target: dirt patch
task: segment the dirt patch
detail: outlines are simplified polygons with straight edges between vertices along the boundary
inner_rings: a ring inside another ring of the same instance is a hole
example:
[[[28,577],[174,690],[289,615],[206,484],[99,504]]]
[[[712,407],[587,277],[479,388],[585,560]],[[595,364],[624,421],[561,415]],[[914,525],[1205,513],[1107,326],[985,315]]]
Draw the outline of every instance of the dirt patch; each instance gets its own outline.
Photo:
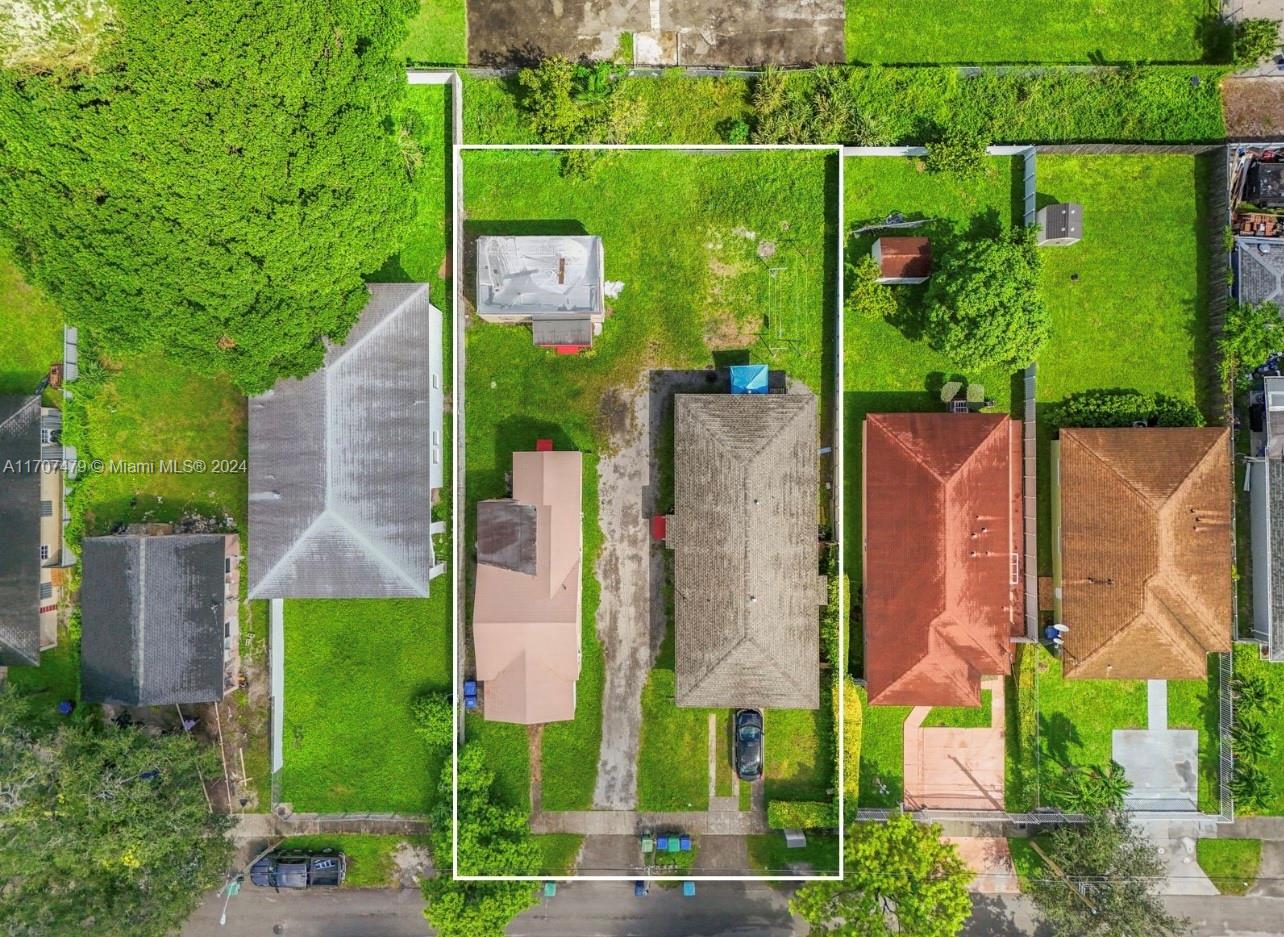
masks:
[[[392,857],[395,871],[395,878],[400,888],[418,888],[421,881],[432,874],[433,867],[430,853],[428,847],[402,842],[397,848]]]
[[[655,65],[796,65],[844,61],[845,7],[837,0],[750,0],[731,9],[718,0],[504,0],[468,0],[469,62],[478,65],[528,65],[555,54],[571,58],[611,59],[623,33],[638,33],[635,49],[639,59]]]
[[[1255,78],[1229,78],[1223,81],[1223,104],[1228,136],[1232,139],[1275,139],[1284,133],[1284,78],[1259,77]]]

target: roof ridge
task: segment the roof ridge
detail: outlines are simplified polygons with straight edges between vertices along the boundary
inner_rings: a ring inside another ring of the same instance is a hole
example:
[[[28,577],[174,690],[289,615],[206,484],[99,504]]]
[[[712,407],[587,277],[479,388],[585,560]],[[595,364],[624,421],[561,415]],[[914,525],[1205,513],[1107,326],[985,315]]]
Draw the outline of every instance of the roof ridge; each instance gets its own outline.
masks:
[[[11,413],[2,421],[0,421],[0,430],[4,430],[12,422],[22,415],[34,403],[39,403],[40,399],[38,396],[30,396],[18,395],[24,397],[24,402]]]
[[[264,588],[268,586],[279,574],[290,559],[300,550],[310,537],[312,533],[325,519],[329,512],[328,508],[323,508],[306,528],[296,537],[290,547],[269,570],[265,572],[254,589],[250,592],[248,597],[252,599],[260,596]]]
[[[899,435],[881,421],[875,421],[881,432],[909,457],[914,464],[920,466],[942,485],[947,484],[948,478],[944,477],[932,466],[918,456],[905,442]]]
[[[327,386],[329,381],[329,369],[337,365],[362,346],[405,310],[420,291],[427,292],[427,285],[419,282],[416,289],[386,312],[382,318],[354,343],[331,346],[327,351],[334,349],[340,350],[333,360],[325,363]],[[374,294],[367,288],[367,304],[374,299]],[[361,323],[363,312],[353,324],[353,328]]]
[[[1076,444],[1078,448],[1089,455],[1116,477],[1146,505],[1154,514],[1157,510],[1150,497],[1138,488],[1136,484],[1122,473],[1119,468],[1103,458],[1094,448],[1079,440],[1077,434],[1072,432],[1068,438]],[[1169,499],[1165,498],[1165,502]]]
[[[328,515],[364,546],[367,547],[367,555],[375,557],[426,598],[428,591],[426,584],[419,583],[395,560],[388,554],[381,544],[369,536],[348,518],[328,505],[324,513]]]

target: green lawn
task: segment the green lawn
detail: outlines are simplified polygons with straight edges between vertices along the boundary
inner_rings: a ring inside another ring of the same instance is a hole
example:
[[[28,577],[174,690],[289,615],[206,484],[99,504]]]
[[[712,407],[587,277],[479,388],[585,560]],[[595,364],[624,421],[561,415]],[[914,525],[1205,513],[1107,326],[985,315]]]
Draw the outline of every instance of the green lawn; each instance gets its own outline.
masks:
[[[1071,63],[1152,61],[1167,62],[1197,62],[1206,58],[1202,24],[1219,11],[1211,0],[847,0],[846,55],[850,62],[893,64]]]
[[[835,734],[832,719],[831,691],[828,686],[822,686],[820,706],[815,710],[768,710],[764,712],[765,793],[767,800],[827,801],[834,786],[834,755],[832,750]]]
[[[1168,681],[1169,727],[1195,729],[1200,733],[1199,750],[1198,804],[1201,812],[1215,814],[1220,811],[1219,783],[1219,721],[1217,656],[1209,655],[1208,677],[1204,680],[1188,680]]]
[[[430,599],[334,600],[288,600],[285,605],[284,765],[281,774],[281,799],[300,811],[331,812],[360,811],[426,813],[444,758],[432,759],[416,734],[410,712],[411,702],[425,691],[450,687],[452,642],[449,621],[450,590],[437,579]]]
[[[1027,891],[1030,880],[1048,875],[1046,865],[1031,845],[1032,838],[1014,837],[1007,840],[1014,867],[1022,891]],[[1033,838],[1046,851],[1046,835]]]
[[[1138,680],[1066,680],[1062,675],[1061,661],[1040,645],[1022,648],[1023,653],[1035,654],[1034,694],[1018,704],[1035,708],[1038,714],[1037,771],[1027,769],[1027,775],[1036,779],[1035,804],[1042,806],[1060,806],[1058,790],[1066,767],[1109,765],[1112,759],[1112,730],[1145,728],[1147,720],[1146,682]]]
[[[400,50],[408,63],[418,65],[467,65],[467,31],[466,0],[420,0],[420,9],[409,25],[409,33]]]
[[[980,706],[974,707],[934,707],[921,725],[926,728],[942,727],[949,728],[990,728],[990,712],[992,701],[992,690],[982,690]]]
[[[325,834],[289,837],[278,846],[276,851],[301,850],[319,851],[328,848],[344,853],[348,861],[347,875],[343,887],[387,887],[396,883],[395,852],[404,844],[419,844],[419,839],[393,835],[349,834]]]
[[[637,764],[638,809],[649,811],[707,810],[708,806],[708,709],[677,708],[674,704],[674,646],[673,631],[671,626],[642,694],[642,726]]]
[[[747,840],[750,864],[756,872],[763,875],[776,874],[793,874],[791,866],[801,864],[809,865],[815,874],[835,873],[838,868],[838,837],[811,832],[806,833],[807,844],[800,848],[787,848],[782,831],[774,831],[769,833],[747,836]]]
[[[584,836],[569,834],[544,834],[531,836],[531,840],[540,852],[541,858],[539,869],[540,873],[551,875],[565,875],[574,873],[575,861],[583,842]]]
[[[528,328],[473,322],[467,334],[468,448],[466,526],[470,543],[476,501],[506,494],[512,452],[549,437],[558,449],[579,449],[585,456],[583,658],[575,721],[547,726],[543,737],[542,792],[546,810],[590,807],[600,743],[602,660],[595,633],[598,589],[594,564],[602,542],[597,522],[596,461],[607,441],[621,393],[633,387],[648,367],[710,367],[716,351],[740,352],[783,369],[821,393],[832,370],[822,348],[829,293],[825,285],[835,246],[824,197],[834,172],[833,159],[810,153],[707,155],[654,152],[617,154],[598,160],[586,176],[563,175],[557,153],[472,152],[465,154],[467,238],[489,233],[584,232],[603,237],[607,279],[625,283],[591,352],[563,358],[533,346]],[[639,796],[644,809],[666,804],[707,803],[707,764],[703,758],[674,772],[669,763],[677,738],[706,749],[707,723],[704,710],[678,710],[672,705],[672,664],[654,671],[643,698],[647,727],[640,757]],[[511,789],[524,787],[525,737],[487,726],[472,736],[486,745],[492,761],[506,765]],[[757,340],[768,316],[772,327],[764,342]],[[653,743],[665,737],[668,752]]]
[[[18,269],[7,257],[0,255],[0,394],[31,394],[53,364],[62,360],[62,318],[59,311],[43,292],[27,283]]]
[[[964,374],[950,361],[930,348],[920,336],[926,286],[893,286],[898,302],[897,322],[852,315],[845,316],[844,371],[846,571],[855,590],[861,581],[861,440],[863,419],[867,413],[944,409],[939,397],[940,385],[957,375],[982,384],[1000,411],[1016,405],[1012,397],[1012,376],[1001,370]],[[931,237],[934,258],[940,260],[952,246],[971,234],[992,234],[1021,222],[1021,162],[1011,158],[989,158],[984,177],[970,182],[924,172],[921,161],[897,157],[855,157],[844,160],[844,197],[848,263],[866,255],[880,232],[854,233],[860,227],[881,222],[893,211],[912,219],[931,219],[912,233]],[[853,635],[852,660],[858,662],[862,654],[861,635]]]
[[[865,689],[861,686],[858,690],[862,708],[862,723],[860,758],[859,806],[876,808],[899,807],[903,799],[903,767],[904,747],[903,724],[910,711],[910,707],[869,705]]]
[[[1256,839],[1198,839],[1196,846],[1196,857],[1200,866],[1222,894],[1244,895],[1256,880],[1261,858],[1261,841]]]

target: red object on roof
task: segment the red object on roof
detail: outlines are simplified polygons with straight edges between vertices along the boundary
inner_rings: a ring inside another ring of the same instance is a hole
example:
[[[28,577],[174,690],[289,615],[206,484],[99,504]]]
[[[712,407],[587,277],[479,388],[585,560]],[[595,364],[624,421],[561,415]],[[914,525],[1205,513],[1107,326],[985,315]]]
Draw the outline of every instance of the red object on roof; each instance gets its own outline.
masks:
[[[1001,414],[869,414],[864,424],[865,626],[867,692],[872,705],[975,706],[980,703],[980,676],[1011,672],[1011,635],[1024,633],[1021,598],[1022,505],[1021,493],[1022,433],[1020,424]]]
[[[537,439],[536,444],[536,452],[548,452],[553,451],[554,448],[552,439]]]
[[[590,345],[570,344],[561,344],[552,346],[557,355],[573,355],[578,353],[591,347]]]
[[[874,247],[874,256],[879,264],[881,277],[891,279],[910,279],[925,278],[931,275],[932,261],[930,239],[926,237],[880,237]]]
[[[667,517],[663,515],[656,515],[651,518],[651,536],[654,541],[665,541],[667,534]]]

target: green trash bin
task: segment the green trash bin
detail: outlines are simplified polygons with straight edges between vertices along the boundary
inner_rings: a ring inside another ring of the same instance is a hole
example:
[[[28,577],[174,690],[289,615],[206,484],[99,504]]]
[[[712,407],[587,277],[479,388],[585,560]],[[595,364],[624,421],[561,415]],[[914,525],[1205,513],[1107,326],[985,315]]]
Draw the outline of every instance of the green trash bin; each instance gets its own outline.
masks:
[[[678,836],[670,836],[668,839],[668,853],[678,853],[680,850],[680,842]]]
[[[642,853],[647,854],[652,853],[654,846],[653,839],[650,834],[646,834],[641,837],[641,849]]]
[[[556,882],[550,881],[544,882],[544,896],[550,898],[556,896],[557,887]]]

